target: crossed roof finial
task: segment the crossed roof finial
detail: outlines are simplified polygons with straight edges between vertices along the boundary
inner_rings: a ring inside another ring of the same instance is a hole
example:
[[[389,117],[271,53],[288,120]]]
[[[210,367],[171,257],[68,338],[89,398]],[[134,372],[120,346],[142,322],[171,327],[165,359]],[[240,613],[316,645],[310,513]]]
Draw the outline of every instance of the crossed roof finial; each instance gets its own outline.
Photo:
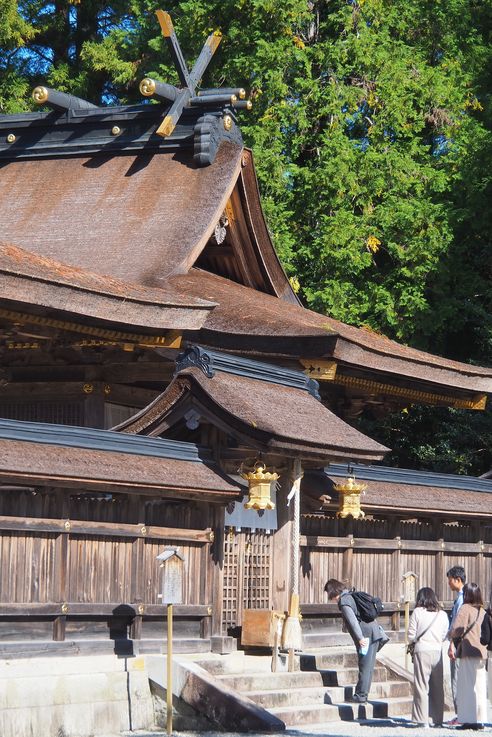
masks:
[[[237,108],[251,109],[251,102],[245,99],[245,91],[241,88],[229,88],[209,89],[196,93],[196,88],[200,81],[222,39],[222,35],[218,30],[209,35],[190,73],[177,38],[170,15],[165,11],[158,9],[156,13],[163,34],[168,44],[182,87],[178,88],[172,85],[148,78],[143,79],[140,85],[140,90],[143,95],[149,97],[154,95],[172,102],[171,107],[156,131],[159,136],[166,137],[171,135],[185,107],[192,105],[208,106],[212,103],[232,104]]]

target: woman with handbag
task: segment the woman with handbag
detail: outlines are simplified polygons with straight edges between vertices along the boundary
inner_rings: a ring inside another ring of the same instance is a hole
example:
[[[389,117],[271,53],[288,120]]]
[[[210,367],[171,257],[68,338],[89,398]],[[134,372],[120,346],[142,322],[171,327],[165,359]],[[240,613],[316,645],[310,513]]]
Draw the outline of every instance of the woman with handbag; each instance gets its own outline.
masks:
[[[454,622],[453,628],[449,634],[452,642],[450,649],[450,658],[460,658],[457,688],[457,715],[459,724],[455,729],[462,730],[470,729],[477,730],[483,729],[483,724],[487,719],[487,689],[486,666],[487,650],[480,640],[482,623],[484,619],[483,599],[480,589],[476,583],[465,584],[463,591],[463,604],[458,613]]]
[[[440,607],[434,591],[428,587],[423,587],[417,593],[415,608],[410,619],[408,633],[409,643],[409,650],[413,651],[412,658],[414,666],[413,700],[412,719],[418,726],[425,727],[429,726],[429,717],[435,726],[441,725],[443,721],[444,699],[442,645],[448,632],[449,622],[447,615]]]
[[[488,685],[487,683],[488,700],[492,702],[492,590],[490,591],[489,606],[485,612],[484,618],[482,622],[480,640],[481,644],[485,646],[488,652],[487,675]]]

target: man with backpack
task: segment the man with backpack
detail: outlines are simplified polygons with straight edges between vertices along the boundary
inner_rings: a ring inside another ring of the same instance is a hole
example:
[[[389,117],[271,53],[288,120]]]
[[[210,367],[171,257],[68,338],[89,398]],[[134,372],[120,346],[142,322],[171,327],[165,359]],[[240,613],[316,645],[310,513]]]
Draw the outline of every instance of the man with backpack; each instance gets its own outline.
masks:
[[[382,604],[380,598],[372,597],[366,593],[348,589],[345,584],[335,579],[329,579],[324,587],[330,601],[336,601],[346,628],[353,640],[358,653],[358,659],[359,677],[351,701],[355,703],[366,703],[372,680],[377,652],[389,639],[382,627],[377,623],[376,618],[382,609]]]

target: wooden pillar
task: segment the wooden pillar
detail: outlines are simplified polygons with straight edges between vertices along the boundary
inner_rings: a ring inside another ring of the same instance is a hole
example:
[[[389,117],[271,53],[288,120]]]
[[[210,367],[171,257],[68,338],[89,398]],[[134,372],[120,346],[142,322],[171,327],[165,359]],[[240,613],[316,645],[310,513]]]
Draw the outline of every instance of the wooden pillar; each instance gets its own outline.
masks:
[[[402,579],[401,556],[401,547],[402,543],[400,534],[401,530],[401,521],[399,517],[395,517],[390,520],[391,535],[395,540],[397,546],[391,554],[391,586],[390,597],[396,606],[395,611],[391,618],[391,626],[393,631],[400,631],[401,619],[399,607],[401,601]]]
[[[434,589],[438,601],[443,601],[445,597],[444,584],[445,569],[444,546],[444,540],[441,536],[438,540],[441,546],[441,550],[436,553],[435,558]]]
[[[85,387],[86,397],[84,403],[84,423],[86,427],[90,427],[102,429],[104,428],[104,424],[105,400],[101,385],[100,383],[86,383]]]
[[[433,533],[435,538],[440,545],[440,550],[437,551],[435,555],[434,578],[434,585],[433,587],[438,601],[443,601],[445,597],[445,569],[445,562],[444,551],[445,549],[443,520],[438,517],[433,519]]]
[[[479,581],[482,588],[482,594],[484,601],[488,601],[490,592],[485,589],[484,591],[486,578],[484,548],[484,535],[485,531],[482,523],[480,520],[476,520],[475,524],[476,538],[478,545],[479,552],[477,554],[477,581]]]
[[[224,529],[224,509],[222,508],[216,512],[220,515],[221,521],[216,519],[214,530],[214,539],[211,545],[209,558],[209,562],[211,566],[211,597],[212,609],[211,632],[212,636],[219,636],[226,634],[223,630],[223,610],[224,566],[224,542],[226,533]]]
[[[66,622],[66,618],[65,614],[55,618],[53,625],[53,638],[52,636],[53,641],[64,641],[65,639]]]
[[[281,474],[277,491],[276,501],[277,515],[277,529],[273,537],[272,546],[272,608],[279,611],[287,611],[289,606],[290,583],[292,579],[291,564],[291,553],[294,530],[294,506],[292,502],[287,507],[287,498],[291,488],[291,478],[292,474],[287,471]]]
[[[53,600],[60,603],[60,607],[67,601],[67,591],[69,564],[69,538],[68,531],[58,534],[55,543],[55,564],[53,588]],[[58,616],[53,623],[53,632],[52,636],[54,641],[65,641],[66,616]],[[68,507],[66,502],[67,497],[60,492],[58,497],[61,502],[60,507],[64,512],[68,511]]]
[[[354,572],[354,518],[351,516],[343,520],[339,519],[339,524],[343,524],[346,535],[351,545],[343,551],[342,558],[342,580],[349,588],[355,585],[353,578]]]

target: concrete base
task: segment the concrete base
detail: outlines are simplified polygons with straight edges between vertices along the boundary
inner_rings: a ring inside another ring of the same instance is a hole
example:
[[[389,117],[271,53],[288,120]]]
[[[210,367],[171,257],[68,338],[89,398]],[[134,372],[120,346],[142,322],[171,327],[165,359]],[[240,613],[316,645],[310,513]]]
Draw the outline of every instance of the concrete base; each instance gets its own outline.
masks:
[[[94,735],[118,734],[125,730],[151,729],[154,723],[153,704],[147,676],[143,669],[143,659],[118,658],[114,656],[27,658],[20,660],[0,660],[0,736],[7,737],[92,737]]]

